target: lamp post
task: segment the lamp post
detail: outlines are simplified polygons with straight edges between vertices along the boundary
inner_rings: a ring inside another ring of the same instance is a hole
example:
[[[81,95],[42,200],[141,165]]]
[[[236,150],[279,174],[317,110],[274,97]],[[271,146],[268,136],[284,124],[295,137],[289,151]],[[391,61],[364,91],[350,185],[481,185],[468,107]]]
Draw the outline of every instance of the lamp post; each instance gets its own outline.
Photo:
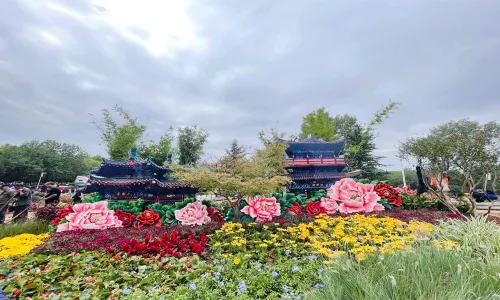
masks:
[[[40,175],[38,183],[36,187],[38,189],[39,186],[42,178],[45,174],[44,172],[41,172],[41,175]]]

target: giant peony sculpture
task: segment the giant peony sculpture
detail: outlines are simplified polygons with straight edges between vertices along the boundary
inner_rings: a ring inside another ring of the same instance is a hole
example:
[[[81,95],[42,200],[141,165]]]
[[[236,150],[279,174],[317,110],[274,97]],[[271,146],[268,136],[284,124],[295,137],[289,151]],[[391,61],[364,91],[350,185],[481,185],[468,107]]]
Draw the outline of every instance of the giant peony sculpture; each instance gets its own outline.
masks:
[[[379,196],[374,190],[374,185],[359,183],[349,178],[345,178],[338,181],[327,190],[327,196],[331,199],[341,202],[338,208],[341,213],[371,212],[384,210],[384,206],[377,202],[381,199]]]
[[[72,207],[73,211],[64,218],[67,222],[57,225],[57,232],[86,229],[103,229],[113,227],[121,227],[122,223],[115,214],[113,210],[109,210],[107,201],[99,201],[101,202],[77,204]]]

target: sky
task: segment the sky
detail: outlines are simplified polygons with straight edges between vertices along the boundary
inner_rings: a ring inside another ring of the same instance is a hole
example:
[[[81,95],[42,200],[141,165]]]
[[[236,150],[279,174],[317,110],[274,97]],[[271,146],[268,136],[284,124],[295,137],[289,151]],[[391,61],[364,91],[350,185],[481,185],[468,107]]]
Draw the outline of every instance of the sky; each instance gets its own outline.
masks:
[[[170,127],[197,125],[207,130],[210,135],[205,151],[208,156],[218,156],[235,139],[249,147],[258,147],[257,133],[261,130],[272,128],[292,134],[299,133],[303,115],[320,107],[326,107],[331,114],[353,114],[362,122],[369,122],[375,111],[392,100],[402,103],[399,110],[377,129],[377,154],[384,156],[383,162],[390,171],[402,166],[396,157],[398,144],[407,138],[426,134],[430,128],[446,121],[464,118],[487,121],[500,119],[500,33],[500,0],[378,0],[364,1],[276,0],[270,1],[190,0],[4,0],[0,2],[0,65],[1,143],[18,144],[31,139],[53,139],[63,142],[79,144],[93,154],[105,154],[92,119],[104,109],[120,104],[148,126],[147,139],[155,139]]]

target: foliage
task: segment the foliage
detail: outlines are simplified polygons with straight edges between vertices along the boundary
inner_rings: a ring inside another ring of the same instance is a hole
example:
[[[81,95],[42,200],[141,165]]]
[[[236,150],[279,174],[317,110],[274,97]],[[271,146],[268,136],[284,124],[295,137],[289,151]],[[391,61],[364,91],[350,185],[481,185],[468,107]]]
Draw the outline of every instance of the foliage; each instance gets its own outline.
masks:
[[[305,139],[310,135],[315,138],[324,140],[330,142],[336,140],[337,138],[335,130],[336,128],[335,121],[326,110],[326,107],[322,107],[310,113],[309,113],[304,117],[302,122],[301,129],[300,138]]]
[[[457,250],[460,254],[481,260],[487,263],[491,263],[500,264],[500,227],[496,223],[487,221],[485,216],[480,216],[482,217],[473,218],[469,221],[465,222],[458,220],[451,220],[441,223],[435,227],[434,236],[436,240],[450,240],[457,241],[460,245]]]
[[[462,174],[464,180],[462,184],[462,192],[470,194],[483,179],[486,173],[496,171],[500,152],[500,122],[489,122],[484,124],[474,121],[464,119],[457,121],[451,121],[440,125],[432,129],[428,135],[420,138],[411,138],[399,145],[399,152],[401,157],[410,160],[416,160],[428,177],[437,176],[444,171],[455,170]],[[452,205],[443,193],[442,188],[438,186],[430,190],[452,209]],[[471,213],[475,215],[475,201],[472,196],[468,198],[472,204]]]
[[[25,233],[11,237],[7,237],[0,239],[0,258],[5,258],[5,257],[22,255],[27,254],[35,247],[42,244],[44,240],[49,236],[45,233],[38,235],[36,235]]]
[[[36,235],[48,232],[49,231],[47,222],[40,221],[36,220],[28,220],[21,222],[14,222],[7,224],[0,224],[0,238],[10,237],[25,233],[28,234],[32,234]]]
[[[142,143],[141,148],[141,156],[144,158],[151,158],[153,162],[161,166],[167,163],[168,155],[172,153],[173,144],[174,136],[173,129],[171,126],[168,131],[161,136],[157,142],[152,140],[147,143]]]
[[[374,132],[368,131],[360,125],[356,124],[351,129],[351,130],[346,137],[346,144],[344,156],[348,164],[346,171],[362,170],[361,176],[364,178],[375,178],[379,172],[378,169],[381,165],[379,160],[383,157],[375,156],[373,153],[376,148],[374,137]]]
[[[103,108],[101,120],[95,120],[93,122],[99,131],[100,136],[110,158],[114,160],[120,160],[128,158],[129,152],[130,149],[138,145],[141,138],[146,129],[146,126],[138,122],[138,118],[134,117],[122,107],[116,104],[112,111]],[[119,123],[112,114],[114,112],[120,118],[122,119],[122,124]]]
[[[86,252],[63,255],[51,255],[39,254],[27,255],[20,259],[6,259],[0,262],[0,285],[8,296],[17,293],[25,297],[71,299],[75,298],[84,299],[108,299],[112,295],[121,299],[130,294],[135,290],[156,291],[165,295],[171,293],[173,288],[178,285],[184,285],[193,280],[200,277],[205,268],[205,263],[200,261],[196,258],[151,260],[138,257],[111,257],[100,253]],[[141,299],[132,297],[131,299]]]
[[[6,145],[0,146],[0,180],[6,182],[20,181],[29,182],[38,182],[41,172],[46,173],[42,179],[43,181],[56,181],[60,182],[69,181],[74,181],[77,176],[83,174],[87,173],[91,164],[88,153],[79,146],[57,142],[52,140],[42,141],[33,140],[22,144],[18,146],[14,145]]]
[[[204,145],[206,144],[209,134],[204,130],[199,128],[195,125],[196,126],[188,126],[178,129],[178,142],[179,160],[179,164],[184,165],[189,165],[191,166],[196,165],[201,158],[203,151]]]
[[[344,115],[337,115],[333,117],[335,124],[335,134],[340,138],[345,138],[352,133],[353,128],[358,124],[358,121],[356,117],[351,115],[346,114]]]
[[[137,199],[139,200],[129,201],[108,201],[108,208],[115,211],[120,210],[134,214],[136,216],[140,214],[144,209],[144,200],[142,199]]]
[[[409,252],[402,252],[389,256],[371,255],[364,261],[358,264],[352,263],[338,263],[331,269],[324,272],[322,290],[315,290],[305,298],[312,300],[329,299],[350,300],[391,299],[494,299],[494,295],[500,293],[500,287],[498,277],[500,270],[500,264],[487,264],[478,262],[462,256],[458,252],[427,246],[420,246]]]
[[[287,146],[276,132],[271,132],[271,137],[267,137],[264,132],[259,135],[265,147],[255,151],[250,157],[244,156],[232,161],[228,164],[227,156],[215,163],[202,166],[185,168],[177,166],[173,166],[173,177],[177,178],[182,182],[190,184],[202,191],[219,191],[226,197],[237,197],[260,195],[268,195],[283,188],[284,185],[290,182],[289,178],[284,176],[286,173],[284,157],[284,152]]]
[[[103,197],[102,197],[100,193],[94,192],[87,195],[83,198],[83,202],[86,203],[93,203],[101,201]]]

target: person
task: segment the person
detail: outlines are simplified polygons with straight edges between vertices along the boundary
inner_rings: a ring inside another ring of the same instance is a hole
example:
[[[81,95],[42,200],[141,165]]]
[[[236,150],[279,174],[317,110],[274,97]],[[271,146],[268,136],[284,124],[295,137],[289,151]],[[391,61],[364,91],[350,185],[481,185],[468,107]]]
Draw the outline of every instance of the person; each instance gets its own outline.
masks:
[[[61,194],[61,190],[58,187],[54,182],[47,182],[45,185],[47,189],[48,193],[47,194],[44,198],[45,205],[54,204],[60,203],[59,202],[59,198]]]
[[[5,220],[5,217],[9,207],[9,203],[13,200],[13,197],[15,193],[11,190],[9,184],[3,183],[1,183],[0,200],[0,224],[4,224]]]
[[[27,220],[28,216],[28,210],[32,202],[32,194],[31,190],[24,186],[24,183],[20,182],[15,184],[16,189],[16,193],[14,199],[15,199],[13,205],[14,210],[12,219],[18,221]]]
[[[73,204],[77,204],[82,202],[82,193],[80,189],[76,188],[75,189],[75,193],[72,198],[73,200]]]

